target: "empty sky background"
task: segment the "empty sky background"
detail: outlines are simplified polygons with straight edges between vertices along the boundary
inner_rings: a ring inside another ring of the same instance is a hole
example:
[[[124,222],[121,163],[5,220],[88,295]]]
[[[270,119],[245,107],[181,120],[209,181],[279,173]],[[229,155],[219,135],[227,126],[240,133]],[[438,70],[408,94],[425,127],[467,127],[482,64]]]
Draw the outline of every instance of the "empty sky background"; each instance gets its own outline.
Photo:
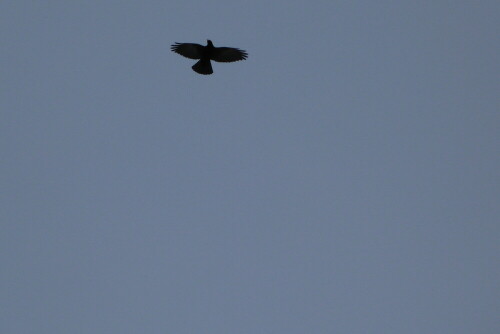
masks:
[[[228,1],[6,1],[0,1],[0,294],[0,333],[103,333],[233,334],[374,333],[499,333],[499,97],[499,6],[498,1]],[[172,42],[206,43],[208,37],[218,46],[233,46],[249,51],[249,60],[230,64],[213,63],[214,75],[202,77],[190,69],[195,62],[170,52]]]

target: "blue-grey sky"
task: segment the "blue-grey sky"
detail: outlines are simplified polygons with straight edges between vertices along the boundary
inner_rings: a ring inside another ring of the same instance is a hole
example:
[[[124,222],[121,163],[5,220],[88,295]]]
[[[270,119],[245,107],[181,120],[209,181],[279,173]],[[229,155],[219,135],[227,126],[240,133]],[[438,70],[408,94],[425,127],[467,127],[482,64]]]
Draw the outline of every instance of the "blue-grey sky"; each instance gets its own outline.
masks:
[[[389,333],[496,333],[500,332],[499,242],[499,38],[500,4],[496,1],[227,1],[4,1],[0,2],[0,332],[12,334],[120,333],[218,334]],[[173,42],[205,43],[208,38],[217,46],[234,46],[249,51],[247,61],[228,64],[213,63],[214,75],[201,77],[190,69],[194,62],[169,51]]]

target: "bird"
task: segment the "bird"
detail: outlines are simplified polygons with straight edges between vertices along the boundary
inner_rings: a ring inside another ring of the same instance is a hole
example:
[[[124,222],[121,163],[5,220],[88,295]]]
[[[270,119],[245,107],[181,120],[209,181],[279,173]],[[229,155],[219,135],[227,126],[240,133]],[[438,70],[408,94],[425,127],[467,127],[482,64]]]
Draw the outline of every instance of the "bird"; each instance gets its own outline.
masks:
[[[209,75],[213,73],[213,71],[210,60],[218,62],[233,62],[247,59],[248,55],[246,51],[237,48],[225,47],[214,47],[214,46],[211,40],[207,40],[207,45],[203,46],[199,44],[191,43],[176,43],[171,45],[171,50],[176,53],[190,59],[199,59],[199,61],[191,67],[196,72],[203,75]]]

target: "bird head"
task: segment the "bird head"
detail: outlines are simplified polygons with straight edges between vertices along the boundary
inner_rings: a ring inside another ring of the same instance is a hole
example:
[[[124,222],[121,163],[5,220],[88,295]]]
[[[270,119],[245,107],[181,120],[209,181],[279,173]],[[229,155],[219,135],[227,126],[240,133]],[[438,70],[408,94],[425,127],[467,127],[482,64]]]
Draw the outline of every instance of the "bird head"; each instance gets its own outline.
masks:
[[[209,46],[213,47],[213,45],[212,41],[207,39],[207,46]]]

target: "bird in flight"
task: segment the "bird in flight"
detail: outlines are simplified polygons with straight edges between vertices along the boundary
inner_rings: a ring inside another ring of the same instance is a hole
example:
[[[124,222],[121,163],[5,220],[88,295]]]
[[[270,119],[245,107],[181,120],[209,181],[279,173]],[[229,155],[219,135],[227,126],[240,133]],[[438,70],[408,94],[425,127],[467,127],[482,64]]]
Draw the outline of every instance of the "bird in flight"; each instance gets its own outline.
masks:
[[[171,46],[172,51],[190,59],[200,59],[192,68],[194,71],[200,74],[207,75],[212,74],[213,72],[210,60],[213,60],[217,62],[233,62],[247,59],[248,55],[246,51],[235,48],[225,47],[214,47],[214,46],[211,40],[207,40],[207,45],[203,46],[199,44],[189,43],[176,43]]]

